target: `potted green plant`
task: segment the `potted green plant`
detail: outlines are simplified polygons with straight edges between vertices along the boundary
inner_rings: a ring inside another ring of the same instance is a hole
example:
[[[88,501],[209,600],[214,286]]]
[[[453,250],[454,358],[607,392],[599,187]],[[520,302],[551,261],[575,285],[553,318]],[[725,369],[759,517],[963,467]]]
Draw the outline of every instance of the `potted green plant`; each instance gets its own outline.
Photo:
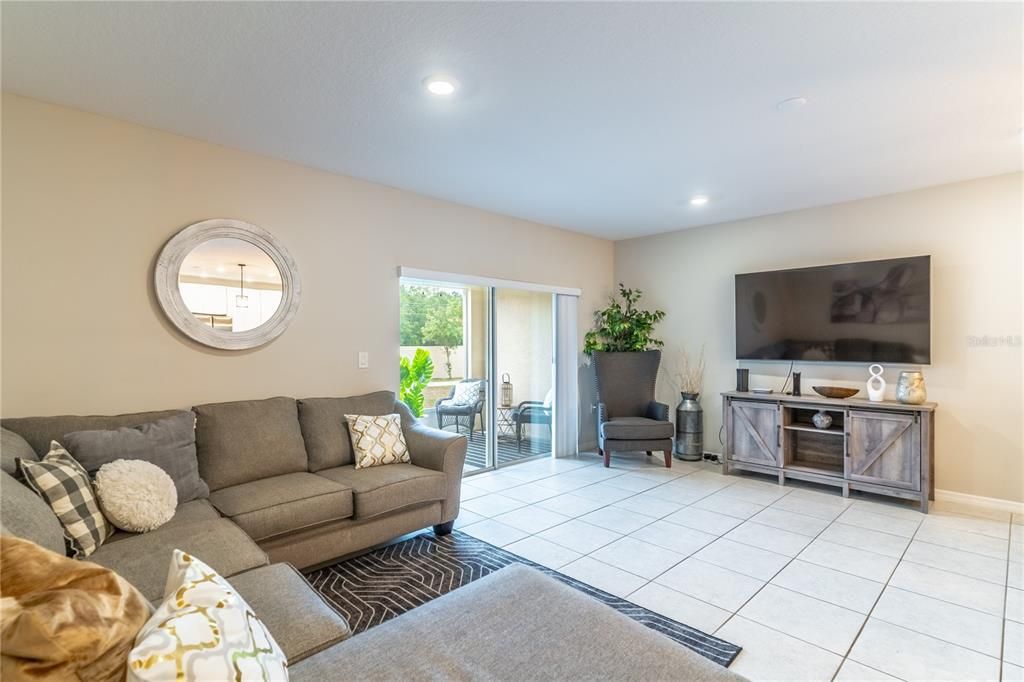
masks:
[[[638,289],[628,289],[620,282],[619,288],[622,304],[612,296],[608,307],[595,312],[595,327],[584,335],[584,351],[589,357],[596,353],[629,353],[650,351],[663,347],[663,342],[653,337],[653,327],[665,317],[665,312],[660,310],[651,311],[639,309],[636,305],[642,296],[642,291]]]

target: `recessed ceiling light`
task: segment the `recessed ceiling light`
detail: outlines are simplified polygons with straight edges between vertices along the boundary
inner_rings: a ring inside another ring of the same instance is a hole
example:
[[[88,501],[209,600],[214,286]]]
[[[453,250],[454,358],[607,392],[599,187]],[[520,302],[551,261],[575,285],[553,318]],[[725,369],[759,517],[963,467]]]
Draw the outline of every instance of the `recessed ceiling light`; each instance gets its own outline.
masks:
[[[706,205],[709,201],[709,197],[704,195],[694,195],[689,201],[690,205],[697,207]]]
[[[801,108],[806,105],[808,101],[806,97],[800,96],[788,98],[780,101],[776,104],[777,109],[784,112],[793,111]]]
[[[431,76],[424,80],[424,84],[426,88],[431,94],[439,96],[450,96],[457,90],[457,83],[453,80],[448,78]]]

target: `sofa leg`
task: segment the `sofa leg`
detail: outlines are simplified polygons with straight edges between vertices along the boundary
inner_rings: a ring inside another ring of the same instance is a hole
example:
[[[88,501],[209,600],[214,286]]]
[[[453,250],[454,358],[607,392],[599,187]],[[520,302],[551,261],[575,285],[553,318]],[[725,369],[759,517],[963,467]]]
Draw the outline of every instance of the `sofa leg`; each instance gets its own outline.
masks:
[[[448,535],[453,531],[454,520],[433,526],[433,530],[435,535],[439,537]]]
[[[646,454],[648,457],[653,455],[652,451],[646,451]]]
[[[671,449],[665,449],[664,454],[665,464],[666,468],[671,468],[672,462],[672,453]]]
[[[605,468],[610,468],[610,450],[606,449],[598,448],[598,452],[603,458],[603,464]]]

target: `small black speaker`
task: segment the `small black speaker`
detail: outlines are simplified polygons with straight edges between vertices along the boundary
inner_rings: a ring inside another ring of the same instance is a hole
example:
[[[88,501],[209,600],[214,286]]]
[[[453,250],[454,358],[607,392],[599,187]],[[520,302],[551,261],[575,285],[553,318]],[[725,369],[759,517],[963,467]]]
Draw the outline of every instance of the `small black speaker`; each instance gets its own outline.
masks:
[[[736,369],[736,392],[749,392],[749,369]]]
[[[792,395],[796,397],[801,395],[801,372],[794,372],[792,377],[793,381]]]

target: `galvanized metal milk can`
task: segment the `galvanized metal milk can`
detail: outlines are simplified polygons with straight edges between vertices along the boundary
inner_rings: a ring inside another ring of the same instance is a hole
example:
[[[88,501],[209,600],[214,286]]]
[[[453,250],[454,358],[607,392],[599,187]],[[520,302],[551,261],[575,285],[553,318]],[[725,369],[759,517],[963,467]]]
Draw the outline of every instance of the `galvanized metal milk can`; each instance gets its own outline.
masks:
[[[676,409],[676,429],[675,450],[676,454],[680,459],[688,461],[697,461],[703,459],[703,411],[699,401],[699,394],[682,392],[681,395],[682,399]]]

